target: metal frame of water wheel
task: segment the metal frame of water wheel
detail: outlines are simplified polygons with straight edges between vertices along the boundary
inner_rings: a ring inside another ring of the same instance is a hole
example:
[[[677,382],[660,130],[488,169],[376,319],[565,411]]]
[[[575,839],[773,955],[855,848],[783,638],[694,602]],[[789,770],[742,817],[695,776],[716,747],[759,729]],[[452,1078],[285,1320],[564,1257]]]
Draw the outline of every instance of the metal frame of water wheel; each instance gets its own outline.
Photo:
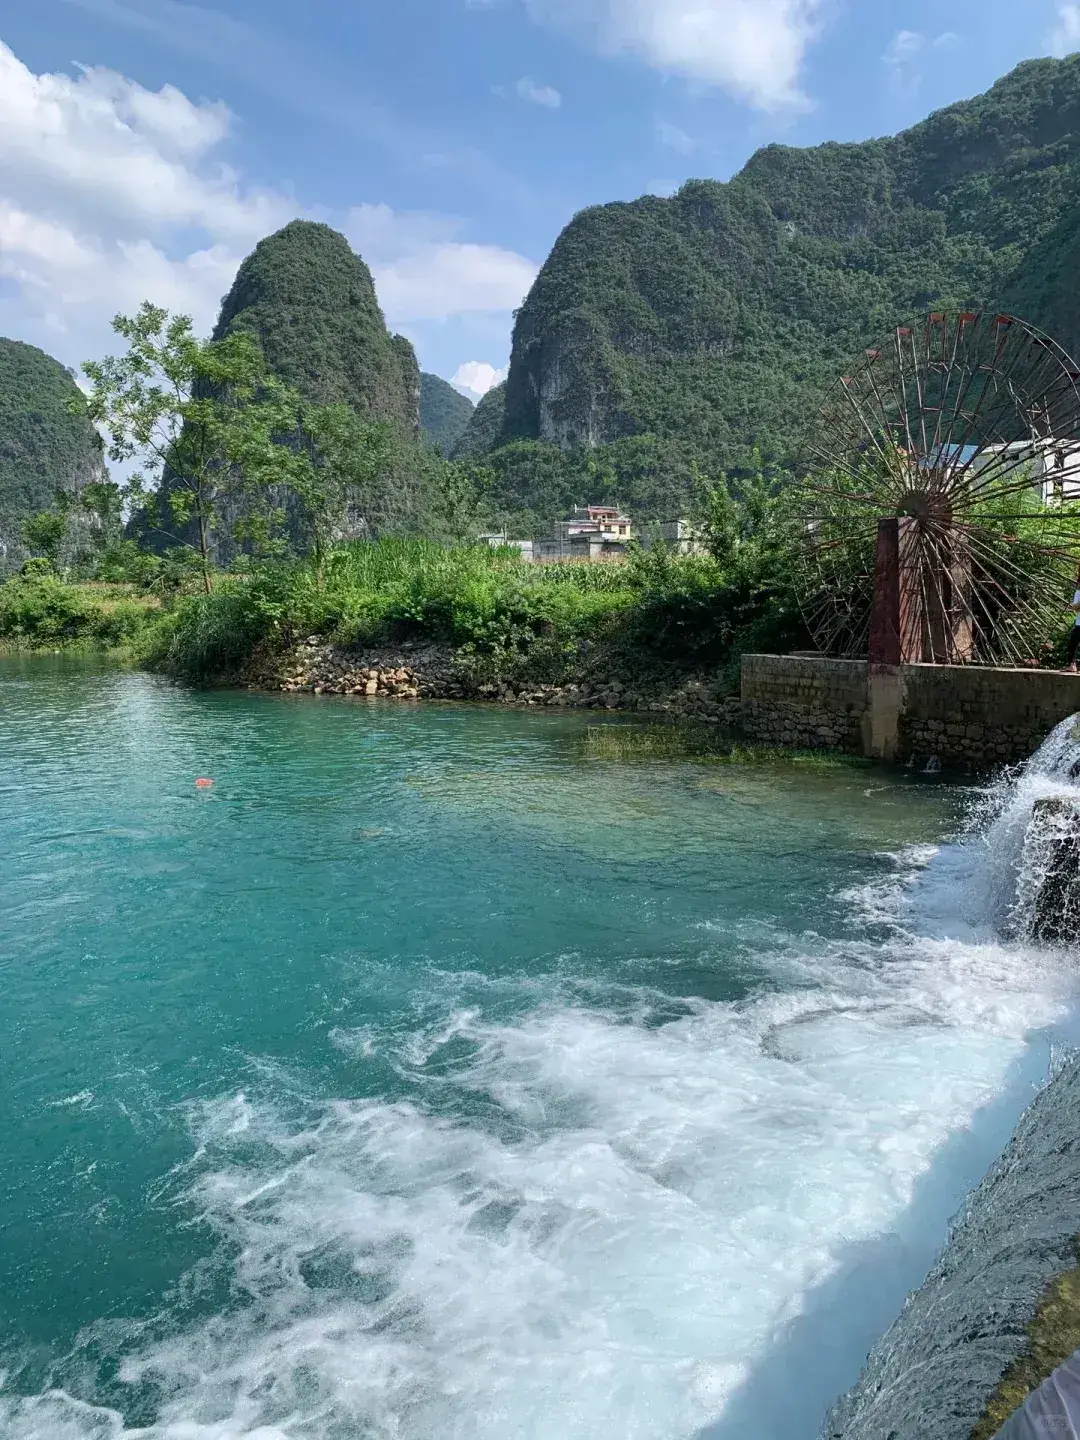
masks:
[[[1080,559],[1080,369],[1055,341],[1015,316],[965,311],[932,313],[919,322],[898,326],[882,344],[867,350],[829,392],[805,444],[799,465],[802,551],[801,598],[805,620],[822,653],[888,663],[1032,664],[1061,631]],[[1040,499],[1030,469],[1041,457],[1050,464],[1042,483],[1054,486],[1049,502]]]

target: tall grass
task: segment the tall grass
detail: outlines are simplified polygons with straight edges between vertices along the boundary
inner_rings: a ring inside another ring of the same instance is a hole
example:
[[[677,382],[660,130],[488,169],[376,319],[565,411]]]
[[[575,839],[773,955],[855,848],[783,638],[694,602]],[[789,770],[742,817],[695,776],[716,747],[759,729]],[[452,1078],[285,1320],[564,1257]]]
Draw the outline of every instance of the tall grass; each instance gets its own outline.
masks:
[[[353,646],[422,636],[451,646],[478,677],[554,681],[569,678],[586,645],[601,647],[622,670],[725,664],[736,653],[740,635],[750,634],[764,603],[731,582],[718,562],[707,557],[678,558],[650,551],[622,564],[561,563],[540,565],[524,562],[516,549],[473,544],[445,545],[419,537],[344,544],[329,555],[320,575],[311,561],[275,562],[220,581],[211,595],[178,600],[148,640],[147,661],[197,681],[230,673],[257,650],[280,651],[309,635]]]
[[[194,596],[177,602],[145,645],[147,662],[197,681],[233,672],[258,648],[281,649],[309,635],[354,645],[421,636],[446,643],[469,655],[483,658],[500,673],[543,661],[549,679],[585,638],[597,638],[635,605],[640,591],[630,567],[565,565],[538,567],[523,561],[516,550],[476,545],[445,546],[425,539],[385,539],[344,545],[330,555],[321,580],[311,562],[277,563],[219,581],[210,596]]]

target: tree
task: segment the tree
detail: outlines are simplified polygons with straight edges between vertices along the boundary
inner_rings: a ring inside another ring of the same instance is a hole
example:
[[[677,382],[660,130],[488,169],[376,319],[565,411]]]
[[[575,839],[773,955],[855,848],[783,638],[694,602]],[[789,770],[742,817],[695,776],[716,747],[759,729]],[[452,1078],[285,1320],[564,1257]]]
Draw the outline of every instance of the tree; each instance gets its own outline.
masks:
[[[387,424],[363,422],[347,404],[306,405],[296,400],[294,442],[291,446],[286,477],[300,504],[314,558],[318,583],[322,588],[326,554],[331,544],[371,528],[371,505],[377,502],[372,488],[392,458],[393,444]]]
[[[125,499],[135,506],[148,498],[152,522],[175,542],[196,551],[205,592],[211,592],[213,539],[226,497],[263,491],[277,478],[289,452],[275,438],[288,431],[298,403],[293,392],[268,372],[258,341],[249,332],[235,332],[216,342],[195,337],[191,319],[145,302],[134,317],[117,315],[112,329],[128,344],[127,353],[83,366],[92,387],[89,415],[108,435],[110,456],[116,463],[138,462],[138,475],[127,485]],[[172,519],[173,531],[165,530],[164,511]]]
[[[104,549],[121,539],[123,524],[123,493],[119,484],[109,481],[87,483],[80,492],[79,503],[89,518],[94,529],[98,547]]]
[[[44,556],[54,568],[67,532],[67,521],[63,514],[52,511],[43,511],[29,517],[22,524],[22,537],[24,542],[33,553]]]

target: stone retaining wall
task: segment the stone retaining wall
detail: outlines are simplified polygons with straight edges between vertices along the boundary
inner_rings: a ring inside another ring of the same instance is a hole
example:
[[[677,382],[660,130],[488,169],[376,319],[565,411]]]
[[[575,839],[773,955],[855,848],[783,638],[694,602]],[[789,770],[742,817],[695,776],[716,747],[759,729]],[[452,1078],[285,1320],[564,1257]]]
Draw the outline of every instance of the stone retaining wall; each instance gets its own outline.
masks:
[[[904,702],[899,721],[900,757],[938,755],[943,762],[980,765],[1015,761],[1029,757],[1059,722],[1080,710],[1080,676],[1061,672],[1024,669],[916,665],[903,667]]]
[[[1060,721],[1080,711],[1080,676],[1057,671],[920,665],[869,668],[866,662],[795,656],[745,656],[742,667],[742,729],[749,740],[761,743],[832,749],[904,762],[937,759],[946,764],[970,769],[1027,759]]]
[[[740,725],[744,734],[757,743],[803,749],[827,749],[862,754],[861,725],[867,702],[867,667],[865,662],[794,656],[744,656],[742,664],[741,706]]]
[[[689,720],[737,730],[742,712],[738,697],[727,695],[716,675],[687,674],[674,685],[621,680],[590,667],[569,683],[549,684],[520,680],[484,681],[467,659],[447,646],[421,641],[357,649],[332,645],[312,637],[289,654],[249,677],[254,687],[278,689],[286,693],[391,698],[402,700],[476,700],[533,707],[541,706],[637,713],[663,720]]]

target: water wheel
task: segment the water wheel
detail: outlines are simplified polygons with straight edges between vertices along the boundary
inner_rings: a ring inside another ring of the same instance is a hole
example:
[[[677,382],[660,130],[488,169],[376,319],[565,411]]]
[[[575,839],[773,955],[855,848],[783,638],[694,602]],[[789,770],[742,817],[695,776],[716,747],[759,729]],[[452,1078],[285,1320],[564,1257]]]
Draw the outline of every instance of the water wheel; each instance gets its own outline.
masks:
[[[899,326],[878,345],[866,350],[830,391],[807,437],[799,469],[800,590],[805,619],[822,653],[892,663],[1037,664],[1064,628],[1080,559],[1080,370],[1054,341],[1013,316],[967,311],[933,313],[917,323]]]

